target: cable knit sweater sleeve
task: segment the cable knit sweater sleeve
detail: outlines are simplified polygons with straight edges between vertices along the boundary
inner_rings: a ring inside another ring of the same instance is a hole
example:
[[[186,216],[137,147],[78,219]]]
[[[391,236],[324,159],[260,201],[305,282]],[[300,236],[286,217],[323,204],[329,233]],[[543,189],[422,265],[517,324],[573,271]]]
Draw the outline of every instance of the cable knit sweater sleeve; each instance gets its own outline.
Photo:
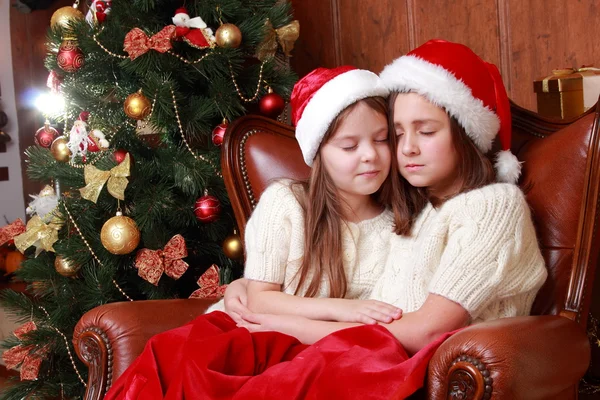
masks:
[[[303,215],[300,205],[290,187],[288,181],[279,181],[270,185],[262,194],[256,207],[246,225],[245,236],[246,261],[245,265],[244,276],[249,279],[280,284],[284,283],[285,271],[291,247],[300,245],[292,233],[303,229]]]
[[[448,223],[447,242],[442,255],[440,264],[430,283],[429,291],[447,298],[463,306],[475,320],[489,306],[512,296],[521,296],[521,309],[516,314],[528,314],[536,292],[546,279],[547,272],[538,245],[528,205],[521,190],[516,185],[504,184],[493,184],[477,190],[473,190],[448,201],[442,212],[447,213]]]

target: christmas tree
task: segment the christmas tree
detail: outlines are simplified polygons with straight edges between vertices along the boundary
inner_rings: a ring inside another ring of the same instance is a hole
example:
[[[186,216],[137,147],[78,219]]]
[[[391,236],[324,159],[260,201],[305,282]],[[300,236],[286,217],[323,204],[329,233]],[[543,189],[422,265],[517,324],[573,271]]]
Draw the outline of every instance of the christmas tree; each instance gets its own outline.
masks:
[[[94,0],[83,13],[74,6],[57,9],[52,18],[47,38],[49,86],[56,99],[64,99],[64,109],[46,109],[47,122],[36,134],[36,145],[27,150],[29,178],[49,185],[33,196],[27,212],[32,216],[26,227],[16,222],[4,232],[28,258],[15,275],[28,284],[27,294],[4,290],[0,296],[1,304],[25,324],[3,343],[5,363],[21,370],[20,379],[3,393],[3,399],[80,397],[84,394],[87,371],[75,356],[71,341],[74,327],[84,312],[108,302],[187,297],[198,288],[197,280],[213,263],[220,267],[221,285],[240,275],[242,249],[220,173],[220,147],[228,122],[246,113],[259,112],[274,119],[281,114],[296,78],[287,62],[298,32],[289,2],[278,0],[215,0],[189,1],[145,0],[124,1]]]

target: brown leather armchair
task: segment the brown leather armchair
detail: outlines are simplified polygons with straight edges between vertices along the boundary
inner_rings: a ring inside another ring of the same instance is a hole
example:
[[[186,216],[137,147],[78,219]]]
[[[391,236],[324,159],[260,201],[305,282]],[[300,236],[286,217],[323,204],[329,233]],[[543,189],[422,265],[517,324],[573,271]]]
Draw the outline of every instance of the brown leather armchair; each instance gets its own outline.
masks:
[[[565,122],[548,120],[513,104],[513,152],[525,162],[521,184],[532,208],[539,239],[549,271],[549,278],[537,297],[533,310],[534,316],[502,319],[469,327],[454,335],[439,348],[430,364],[426,388],[418,395],[430,399],[576,399],[578,383],[590,363],[590,346],[585,330],[600,247],[597,223],[600,188],[600,159],[599,115],[596,109],[576,119]],[[106,391],[142,350],[147,340],[155,334],[181,325],[204,313],[210,303],[202,300],[165,300],[115,303],[96,308],[84,315],[76,327],[73,339],[78,356],[89,368],[86,399],[102,399]],[[280,177],[304,178],[309,171],[303,161],[291,127],[257,116],[248,116],[230,124],[223,147],[222,168],[227,188],[242,235],[246,221],[261,193],[271,180]]]

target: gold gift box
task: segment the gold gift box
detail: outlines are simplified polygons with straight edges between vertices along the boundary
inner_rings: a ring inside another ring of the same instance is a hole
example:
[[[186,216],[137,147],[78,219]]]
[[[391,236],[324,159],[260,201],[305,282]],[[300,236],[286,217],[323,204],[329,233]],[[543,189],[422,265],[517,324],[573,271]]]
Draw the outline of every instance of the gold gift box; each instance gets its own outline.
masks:
[[[537,95],[537,105],[538,113],[544,116],[564,119],[578,116],[584,112],[583,77],[581,73],[573,73],[573,69],[567,69],[563,70],[553,70],[551,75],[534,81],[534,91]]]

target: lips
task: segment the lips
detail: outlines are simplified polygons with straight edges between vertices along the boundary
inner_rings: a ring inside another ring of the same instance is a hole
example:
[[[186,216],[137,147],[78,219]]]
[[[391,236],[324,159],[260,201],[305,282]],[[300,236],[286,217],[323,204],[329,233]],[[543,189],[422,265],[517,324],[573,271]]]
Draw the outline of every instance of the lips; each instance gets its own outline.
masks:
[[[374,170],[372,171],[367,171],[359,174],[359,176],[364,176],[369,177],[376,176],[379,172],[378,170]]]
[[[424,167],[424,165],[420,164],[408,164],[404,166],[404,168],[405,170],[412,171],[412,172],[417,171]]]

